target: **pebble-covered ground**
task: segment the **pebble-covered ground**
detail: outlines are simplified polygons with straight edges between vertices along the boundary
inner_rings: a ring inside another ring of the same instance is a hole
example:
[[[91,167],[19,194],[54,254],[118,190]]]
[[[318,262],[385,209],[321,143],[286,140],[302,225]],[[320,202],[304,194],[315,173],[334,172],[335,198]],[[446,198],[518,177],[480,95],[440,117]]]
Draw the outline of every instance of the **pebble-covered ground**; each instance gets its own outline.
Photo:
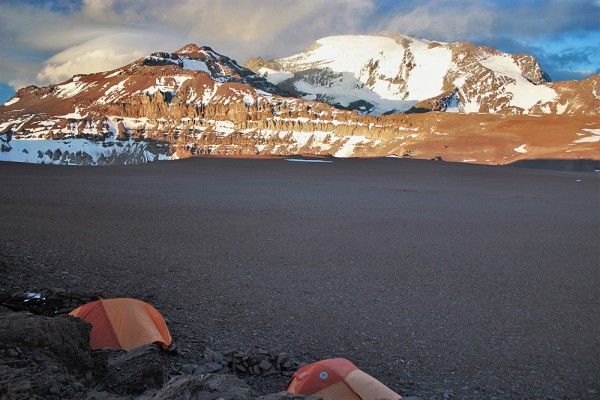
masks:
[[[140,298],[153,304],[167,319],[180,354],[177,362],[191,364],[203,357],[206,347],[223,352],[255,346],[305,362],[343,356],[402,395],[429,398],[596,398],[600,391],[600,316],[599,232],[599,179],[596,173],[557,172],[398,159],[336,160],[332,163],[291,163],[284,160],[192,159],[147,165],[93,168],[0,163],[0,285],[6,292],[31,291],[58,288]],[[247,381],[264,394],[280,390],[287,377],[246,377]]]

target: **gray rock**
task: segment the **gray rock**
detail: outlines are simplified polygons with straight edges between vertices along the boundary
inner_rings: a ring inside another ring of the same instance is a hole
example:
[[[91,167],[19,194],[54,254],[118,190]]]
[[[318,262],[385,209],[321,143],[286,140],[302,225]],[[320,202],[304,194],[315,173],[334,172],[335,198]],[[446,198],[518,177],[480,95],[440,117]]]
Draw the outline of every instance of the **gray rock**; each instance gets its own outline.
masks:
[[[262,360],[259,364],[259,368],[266,371],[272,368],[272,365],[268,360],[264,359],[266,360]]]
[[[199,367],[198,366],[197,364],[186,364],[182,366],[182,370],[181,370],[183,374],[191,375],[193,374],[195,369]]]
[[[81,319],[67,316],[59,316],[53,318],[38,316],[25,312],[0,314],[0,343],[7,347],[14,346],[26,350],[41,348],[51,352],[68,367],[71,371],[77,375],[85,374],[92,369],[93,365],[90,353],[89,342],[89,334],[92,326]]]
[[[276,364],[282,364],[290,359],[287,353],[283,352],[278,354],[276,362],[278,363]]]
[[[220,370],[224,367],[223,366],[221,363],[217,362],[213,362],[206,364],[206,366],[209,372],[215,372]]]
[[[215,351],[207,347],[204,352],[204,357],[207,362],[216,362],[220,363],[220,362],[225,360],[225,357],[221,352]]]
[[[282,372],[275,367],[273,367],[268,370],[265,370],[263,373],[264,376],[268,376],[280,374]]]
[[[120,393],[139,394],[149,389],[156,389],[162,387],[167,379],[167,371],[161,362],[158,348],[156,344],[148,344],[134,349],[109,360],[108,370],[106,375],[105,384],[108,390]]]
[[[210,372],[208,367],[207,364],[202,364],[195,369],[193,373],[194,376],[198,376],[206,374]]]
[[[215,400],[219,399],[228,400],[245,400],[250,399],[250,389],[245,382],[231,375],[217,374],[209,374],[202,376],[190,376],[184,375],[173,378],[160,390],[150,397],[144,398],[150,400],[168,400],[172,399],[185,400]]]
[[[294,362],[290,360],[288,360],[281,364],[282,371],[283,370],[292,370],[296,368],[296,366]]]

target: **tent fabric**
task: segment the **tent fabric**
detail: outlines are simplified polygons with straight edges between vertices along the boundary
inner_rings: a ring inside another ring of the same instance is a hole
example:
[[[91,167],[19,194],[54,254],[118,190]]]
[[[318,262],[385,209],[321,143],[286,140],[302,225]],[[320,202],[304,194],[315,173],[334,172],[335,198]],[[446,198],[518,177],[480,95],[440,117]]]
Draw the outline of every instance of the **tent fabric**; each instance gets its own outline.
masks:
[[[396,400],[402,397],[377,380],[359,369],[351,361],[341,358],[334,358],[320,361],[300,368],[294,375],[286,387],[287,392],[309,396],[320,397],[324,400]]]
[[[82,318],[93,326],[90,335],[90,345],[93,349],[106,348],[130,350],[145,344],[158,342],[166,349],[171,343],[171,337],[163,317],[156,309],[149,304],[139,300],[127,298],[118,298],[95,301],[84,305],[72,311],[69,315]]]

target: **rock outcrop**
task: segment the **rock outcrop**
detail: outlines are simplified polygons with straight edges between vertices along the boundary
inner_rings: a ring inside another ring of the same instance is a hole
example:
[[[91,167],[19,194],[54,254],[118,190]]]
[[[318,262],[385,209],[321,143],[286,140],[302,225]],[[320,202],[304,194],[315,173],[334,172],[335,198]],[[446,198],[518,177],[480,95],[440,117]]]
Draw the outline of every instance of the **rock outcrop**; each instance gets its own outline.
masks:
[[[171,369],[167,360],[156,344],[143,345],[130,351],[104,349],[91,351],[89,345],[90,325],[81,319],[68,316],[47,317],[26,312],[14,312],[0,306],[0,398],[5,399],[120,399],[215,399],[247,400],[256,399],[269,400],[302,399],[307,397],[282,392],[257,397],[245,382],[231,373],[249,374],[253,372],[242,370],[244,365],[250,370],[259,370],[256,374],[265,377],[278,373],[287,372],[291,375],[298,365],[284,353],[275,353],[258,350],[218,352],[206,348],[205,359],[190,372],[190,364],[184,365],[182,375]],[[199,371],[201,367],[216,364],[220,367]]]

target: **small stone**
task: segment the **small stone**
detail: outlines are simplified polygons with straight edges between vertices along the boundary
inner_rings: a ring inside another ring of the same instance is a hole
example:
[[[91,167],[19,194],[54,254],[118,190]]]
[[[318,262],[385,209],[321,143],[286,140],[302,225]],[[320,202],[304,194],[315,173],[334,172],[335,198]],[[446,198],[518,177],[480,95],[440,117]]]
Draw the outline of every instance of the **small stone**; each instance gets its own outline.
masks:
[[[194,370],[193,375],[196,376],[203,375],[209,373],[209,370],[206,364],[204,364],[199,366]]]
[[[253,355],[248,358],[248,363],[252,365],[257,364],[266,359],[265,355]]]
[[[268,370],[272,368],[272,364],[268,361],[266,360],[262,360],[259,364],[259,368],[263,370]]]
[[[295,371],[285,370],[287,371],[282,371],[281,374],[285,376],[290,377],[294,375],[295,373]]]
[[[259,366],[257,365],[253,365],[252,368],[253,373],[256,375],[260,375],[261,370]]]
[[[242,365],[238,364],[237,366],[236,364],[236,369],[241,372],[247,373],[248,371],[248,369]]]
[[[195,369],[199,367],[198,366],[197,364],[186,364],[182,366],[182,373],[184,374],[191,375],[193,374]]]
[[[219,352],[214,352],[213,357],[214,361],[219,363],[223,361],[226,361],[226,359],[223,353]]]
[[[280,372],[277,368],[273,367],[272,368],[263,372],[264,377],[265,376],[268,376],[280,374]]]
[[[294,364],[291,360],[288,360],[283,363],[282,364],[281,366],[283,370],[289,370],[294,369],[295,365]]]
[[[214,358],[214,353],[211,349],[207,347],[204,352],[204,358],[207,362],[211,362],[215,361]]]
[[[280,353],[279,354],[277,357],[277,361],[275,361],[279,364],[282,364],[287,361],[289,360],[288,354],[284,352]]]
[[[206,364],[206,366],[210,373],[211,372],[215,372],[221,370],[223,367],[221,363],[217,362],[213,362]]]

